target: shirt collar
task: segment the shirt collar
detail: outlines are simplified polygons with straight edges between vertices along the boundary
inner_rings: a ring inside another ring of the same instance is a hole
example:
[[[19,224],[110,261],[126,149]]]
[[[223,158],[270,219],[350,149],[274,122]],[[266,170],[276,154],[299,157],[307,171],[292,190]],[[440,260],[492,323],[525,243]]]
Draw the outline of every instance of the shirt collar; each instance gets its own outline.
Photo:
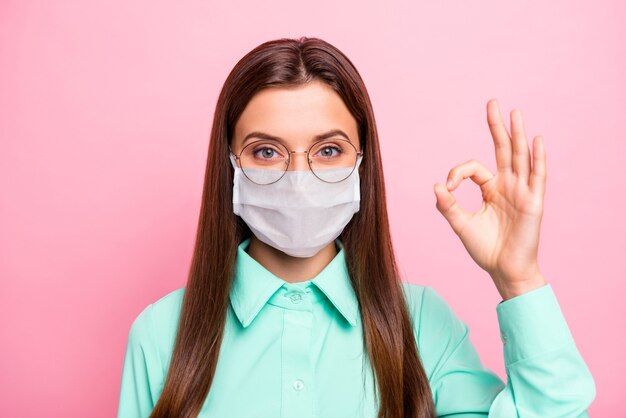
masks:
[[[287,282],[273,274],[246,252],[249,244],[250,237],[239,244],[236,257],[234,278],[230,293],[230,300],[235,313],[244,328],[250,325],[257,315],[273,294]],[[348,272],[343,244],[340,240],[336,238],[335,242],[339,250],[336,255],[311,282],[326,296],[351,326],[355,326],[358,312],[358,306],[355,293]]]

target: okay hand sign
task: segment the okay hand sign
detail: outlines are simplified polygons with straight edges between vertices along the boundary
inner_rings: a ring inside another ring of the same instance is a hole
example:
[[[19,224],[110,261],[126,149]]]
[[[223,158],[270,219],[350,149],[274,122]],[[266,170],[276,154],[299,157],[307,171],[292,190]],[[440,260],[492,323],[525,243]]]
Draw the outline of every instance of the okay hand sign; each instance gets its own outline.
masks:
[[[538,267],[537,256],[546,180],[546,156],[541,135],[533,139],[533,149],[531,158],[520,110],[511,111],[511,136],[504,125],[496,99],[487,102],[487,119],[495,147],[497,170],[495,175],[481,163],[472,159],[449,170],[447,186],[440,183],[433,185],[437,200],[436,206],[449,223],[475,262],[491,276],[504,301],[547,284]],[[467,177],[480,187],[483,199],[482,208],[473,214],[461,208],[451,192]]]

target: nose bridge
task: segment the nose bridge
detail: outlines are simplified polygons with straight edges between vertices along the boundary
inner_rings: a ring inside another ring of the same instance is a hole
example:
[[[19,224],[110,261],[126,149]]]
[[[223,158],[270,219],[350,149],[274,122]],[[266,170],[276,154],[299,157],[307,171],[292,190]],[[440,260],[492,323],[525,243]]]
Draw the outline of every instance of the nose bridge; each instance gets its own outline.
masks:
[[[288,169],[290,171],[301,171],[309,169],[308,160],[308,156],[307,151],[291,151],[291,157]]]

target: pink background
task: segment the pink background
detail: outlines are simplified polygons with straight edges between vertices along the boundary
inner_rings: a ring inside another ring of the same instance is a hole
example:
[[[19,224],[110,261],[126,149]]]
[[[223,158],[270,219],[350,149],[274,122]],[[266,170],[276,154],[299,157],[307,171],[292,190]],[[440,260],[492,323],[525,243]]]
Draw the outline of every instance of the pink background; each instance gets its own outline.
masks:
[[[322,1],[314,3],[275,2],[139,1],[47,1],[3,0],[0,5],[0,366],[0,417],[111,417],[116,413],[123,356],[130,323],[145,306],[185,282],[195,235],[210,127],[217,95],[228,72],[245,53],[264,41],[280,37],[319,36],[343,50],[357,66],[370,92],[381,137],[393,234],[404,279],[436,288],[471,329],[471,337],[485,364],[505,379],[496,310],[500,298],[489,276],[474,263],[435,205],[434,182],[444,181],[450,168],[473,157],[495,170],[493,145],[486,121],[486,102],[497,97],[507,121],[511,109],[521,108],[529,138],[543,134],[549,163],[539,263],[555,291],[580,350],[596,379],[597,397],[589,412],[593,416],[615,416],[622,408],[623,377],[626,373],[625,284],[626,273],[624,203],[625,179],[624,110],[626,106],[624,2],[561,1],[403,2]],[[476,210],[480,205],[479,190],[467,179],[455,194],[466,208]]]

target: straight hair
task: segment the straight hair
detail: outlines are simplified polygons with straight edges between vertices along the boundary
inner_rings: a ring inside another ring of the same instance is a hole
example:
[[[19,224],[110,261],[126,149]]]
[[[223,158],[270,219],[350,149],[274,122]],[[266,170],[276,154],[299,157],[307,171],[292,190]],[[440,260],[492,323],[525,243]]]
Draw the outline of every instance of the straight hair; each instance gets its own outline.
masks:
[[[212,124],[195,246],[183,299],[174,347],[163,389],[149,418],[196,418],[209,392],[214,377],[225,325],[238,245],[252,234],[250,229],[233,211],[232,199],[233,169],[229,160],[229,148],[236,122],[250,100],[260,90],[270,87],[291,87],[303,85],[313,80],[321,80],[338,93],[357,122],[359,139],[365,157],[359,169],[361,193],[360,208],[338,237],[343,243],[350,279],[357,298],[362,321],[364,357],[371,363],[376,398],[379,403],[378,418],[435,418],[435,409],[428,379],[420,359],[411,317],[401,285],[390,235],[382,164],[377,131],[371,102],[362,78],[348,57],[328,42],[311,36],[297,39],[282,38],[265,42],[248,52],[231,70],[219,95]]]

